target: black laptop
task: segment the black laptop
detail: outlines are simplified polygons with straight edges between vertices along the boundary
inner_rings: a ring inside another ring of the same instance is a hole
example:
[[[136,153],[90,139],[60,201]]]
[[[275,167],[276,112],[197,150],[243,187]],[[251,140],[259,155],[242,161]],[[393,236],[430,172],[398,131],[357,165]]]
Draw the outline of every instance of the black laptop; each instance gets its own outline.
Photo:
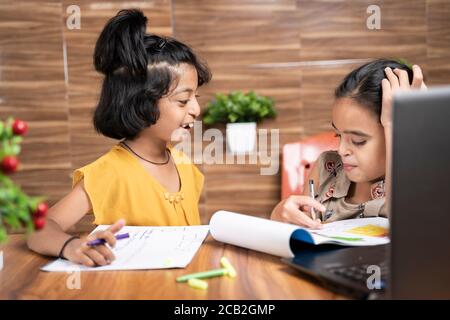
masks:
[[[391,244],[382,246],[362,247],[314,246],[292,241],[292,245],[297,255],[291,259],[283,259],[284,262],[299,270],[304,277],[312,278],[333,291],[359,299],[383,298],[392,299],[450,299],[450,86],[420,91],[413,91],[400,94],[394,98],[394,119],[392,174],[392,195],[389,200],[390,210],[390,228]]]

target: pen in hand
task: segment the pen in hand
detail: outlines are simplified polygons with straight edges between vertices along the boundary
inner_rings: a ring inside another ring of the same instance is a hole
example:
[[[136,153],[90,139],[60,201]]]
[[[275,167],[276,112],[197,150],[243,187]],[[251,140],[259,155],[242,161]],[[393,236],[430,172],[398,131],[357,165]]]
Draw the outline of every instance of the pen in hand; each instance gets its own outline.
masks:
[[[89,246],[94,246],[104,244],[106,243],[106,240],[104,239],[97,239],[95,240],[90,241],[86,244]],[[119,234],[115,236],[116,240],[120,240],[122,239],[129,238],[129,233],[125,233],[123,234]]]
[[[314,201],[315,197],[314,184],[314,180],[310,179],[309,182],[310,196]],[[316,221],[316,214],[314,209],[311,205],[310,211],[312,220]]]

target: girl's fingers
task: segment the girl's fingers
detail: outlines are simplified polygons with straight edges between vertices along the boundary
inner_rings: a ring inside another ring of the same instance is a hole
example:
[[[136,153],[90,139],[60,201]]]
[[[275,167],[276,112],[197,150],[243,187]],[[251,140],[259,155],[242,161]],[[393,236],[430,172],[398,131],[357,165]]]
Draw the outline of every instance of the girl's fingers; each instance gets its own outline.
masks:
[[[318,201],[310,197],[304,196],[291,196],[290,195],[289,200],[295,203],[296,207],[299,208],[302,206],[307,206],[312,207],[319,211],[324,212],[326,209],[324,205],[323,205]]]
[[[391,93],[392,90],[391,85],[388,79],[384,78],[382,81],[382,87],[383,95],[388,94],[386,93]]]
[[[306,213],[310,218],[310,215],[311,207],[307,205],[303,205],[305,206],[300,206],[299,210]]]
[[[410,88],[410,86],[408,74],[406,70],[404,70],[396,68],[394,71],[394,72],[397,76],[399,80],[400,89],[401,88],[405,90],[409,90]]]
[[[83,252],[80,249],[80,253],[78,257],[79,261],[76,262],[83,264],[82,265],[89,267],[91,267],[95,266],[95,262],[91,259]]]
[[[321,224],[316,221],[313,220],[304,213],[299,210],[296,210],[288,209],[288,213],[290,217],[290,221],[295,224],[309,228],[316,229],[320,228]]]
[[[421,68],[417,65],[415,65],[412,67],[413,71],[413,79],[411,87],[416,89],[420,89],[424,88],[423,85],[426,89],[426,87],[423,81],[423,74]]]
[[[96,250],[92,248],[91,248],[84,251],[87,256],[93,261],[94,261],[96,265],[102,266],[107,264],[107,262],[103,255],[101,254]]]
[[[386,67],[388,68],[385,68],[385,72],[386,76],[390,83],[391,89],[393,91],[397,90],[400,87],[399,80],[390,67]]]
[[[419,89],[424,90],[428,89],[427,88],[426,84],[423,82],[422,81],[421,88]]]
[[[95,246],[93,249],[97,250],[104,258],[108,264],[115,260],[115,257],[113,253],[107,246],[103,245],[97,245],[99,246]]]
[[[319,205],[315,206],[305,205],[300,207],[300,210],[304,212],[311,212],[311,208],[315,208],[313,209],[317,212],[325,212],[326,208],[319,202]]]
[[[310,228],[316,229],[320,229],[322,226],[322,222],[320,218],[316,218],[319,217],[320,217],[320,213],[317,211],[315,212],[315,216],[313,217],[311,213],[311,207],[308,206],[304,206],[300,208],[300,211],[309,218],[316,223],[316,226]]]
[[[103,239],[112,247],[114,247],[116,243],[116,239],[114,235],[114,234],[107,230],[103,231],[100,231],[93,234],[94,235],[96,239]]]
[[[125,226],[125,220],[123,219],[119,219],[119,220],[109,227],[107,230],[114,234],[122,229],[123,226]]]
[[[114,235],[114,234],[122,229],[125,224],[125,220],[124,219],[120,219],[115,223],[105,230],[96,232],[87,236],[86,239],[87,242],[92,241],[98,239],[103,239],[112,247],[114,247],[116,243],[116,239]]]
[[[383,79],[381,84],[382,86],[382,95],[383,103],[390,102],[392,99],[392,90],[390,82],[387,79]]]
[[[320,229],[322,228],[322,224],[319,218],[314,220],[310,217],[304,212],[300,212],[297,216],[299,219],[303,224],[305,226],[311,229]]]
[[[308,216],[308,217],[312,218],[311,215],[311,206],[305,205],[306,206],[302,206],[299,208],[301,212],[302,212]],[[314,208],[316,214],[316,218],[318,216],[320,216],[319,212],[325,212],[316,208]]]

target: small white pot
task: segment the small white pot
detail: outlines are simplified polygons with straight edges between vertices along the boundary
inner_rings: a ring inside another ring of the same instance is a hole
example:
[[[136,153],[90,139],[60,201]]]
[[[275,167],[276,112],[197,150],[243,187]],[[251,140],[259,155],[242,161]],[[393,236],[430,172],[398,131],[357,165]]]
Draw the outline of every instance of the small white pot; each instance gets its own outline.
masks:
[[[228,148],[229,152],[236,154],[245,154],[253,152],[255,147],[256,139],[256,122],[249,122],[247,123],[227,123],[226,130],[226,136]]]
[[[0,251],[0,272],[3,268],[4,264],[3,261],[4,263],[3,255],[3,251]]]

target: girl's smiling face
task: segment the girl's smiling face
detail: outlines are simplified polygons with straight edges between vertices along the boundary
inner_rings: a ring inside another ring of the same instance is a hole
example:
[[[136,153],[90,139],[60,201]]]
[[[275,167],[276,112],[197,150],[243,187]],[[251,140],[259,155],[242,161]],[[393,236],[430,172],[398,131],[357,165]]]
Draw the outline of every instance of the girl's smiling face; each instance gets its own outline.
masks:
[[[344,97],[336,99],[333,108],[332,116],[333,120],[332,124],[336,132],[336,134],[340,139],[338,152],[342,159],[345,173],[351,182],[372,182],[384,177],[386,165],[386,150],[384,129],[375,113],[368,108],[361,105],[353,99]]]
[[[171,141],[176,142],[182,141],[186,137],[189,130],[193,127],[194,121],[199,115],[201,110],[197,100],[198,77],[196,69],[193,66],[183,63],[175,67],[172,67],[178,78],[174,82],[173,87],[166,96],[161,98],[158,102],[158,106],[160,114],[159,118],[155,124],[146,129],[151,135],[167,142]]]

